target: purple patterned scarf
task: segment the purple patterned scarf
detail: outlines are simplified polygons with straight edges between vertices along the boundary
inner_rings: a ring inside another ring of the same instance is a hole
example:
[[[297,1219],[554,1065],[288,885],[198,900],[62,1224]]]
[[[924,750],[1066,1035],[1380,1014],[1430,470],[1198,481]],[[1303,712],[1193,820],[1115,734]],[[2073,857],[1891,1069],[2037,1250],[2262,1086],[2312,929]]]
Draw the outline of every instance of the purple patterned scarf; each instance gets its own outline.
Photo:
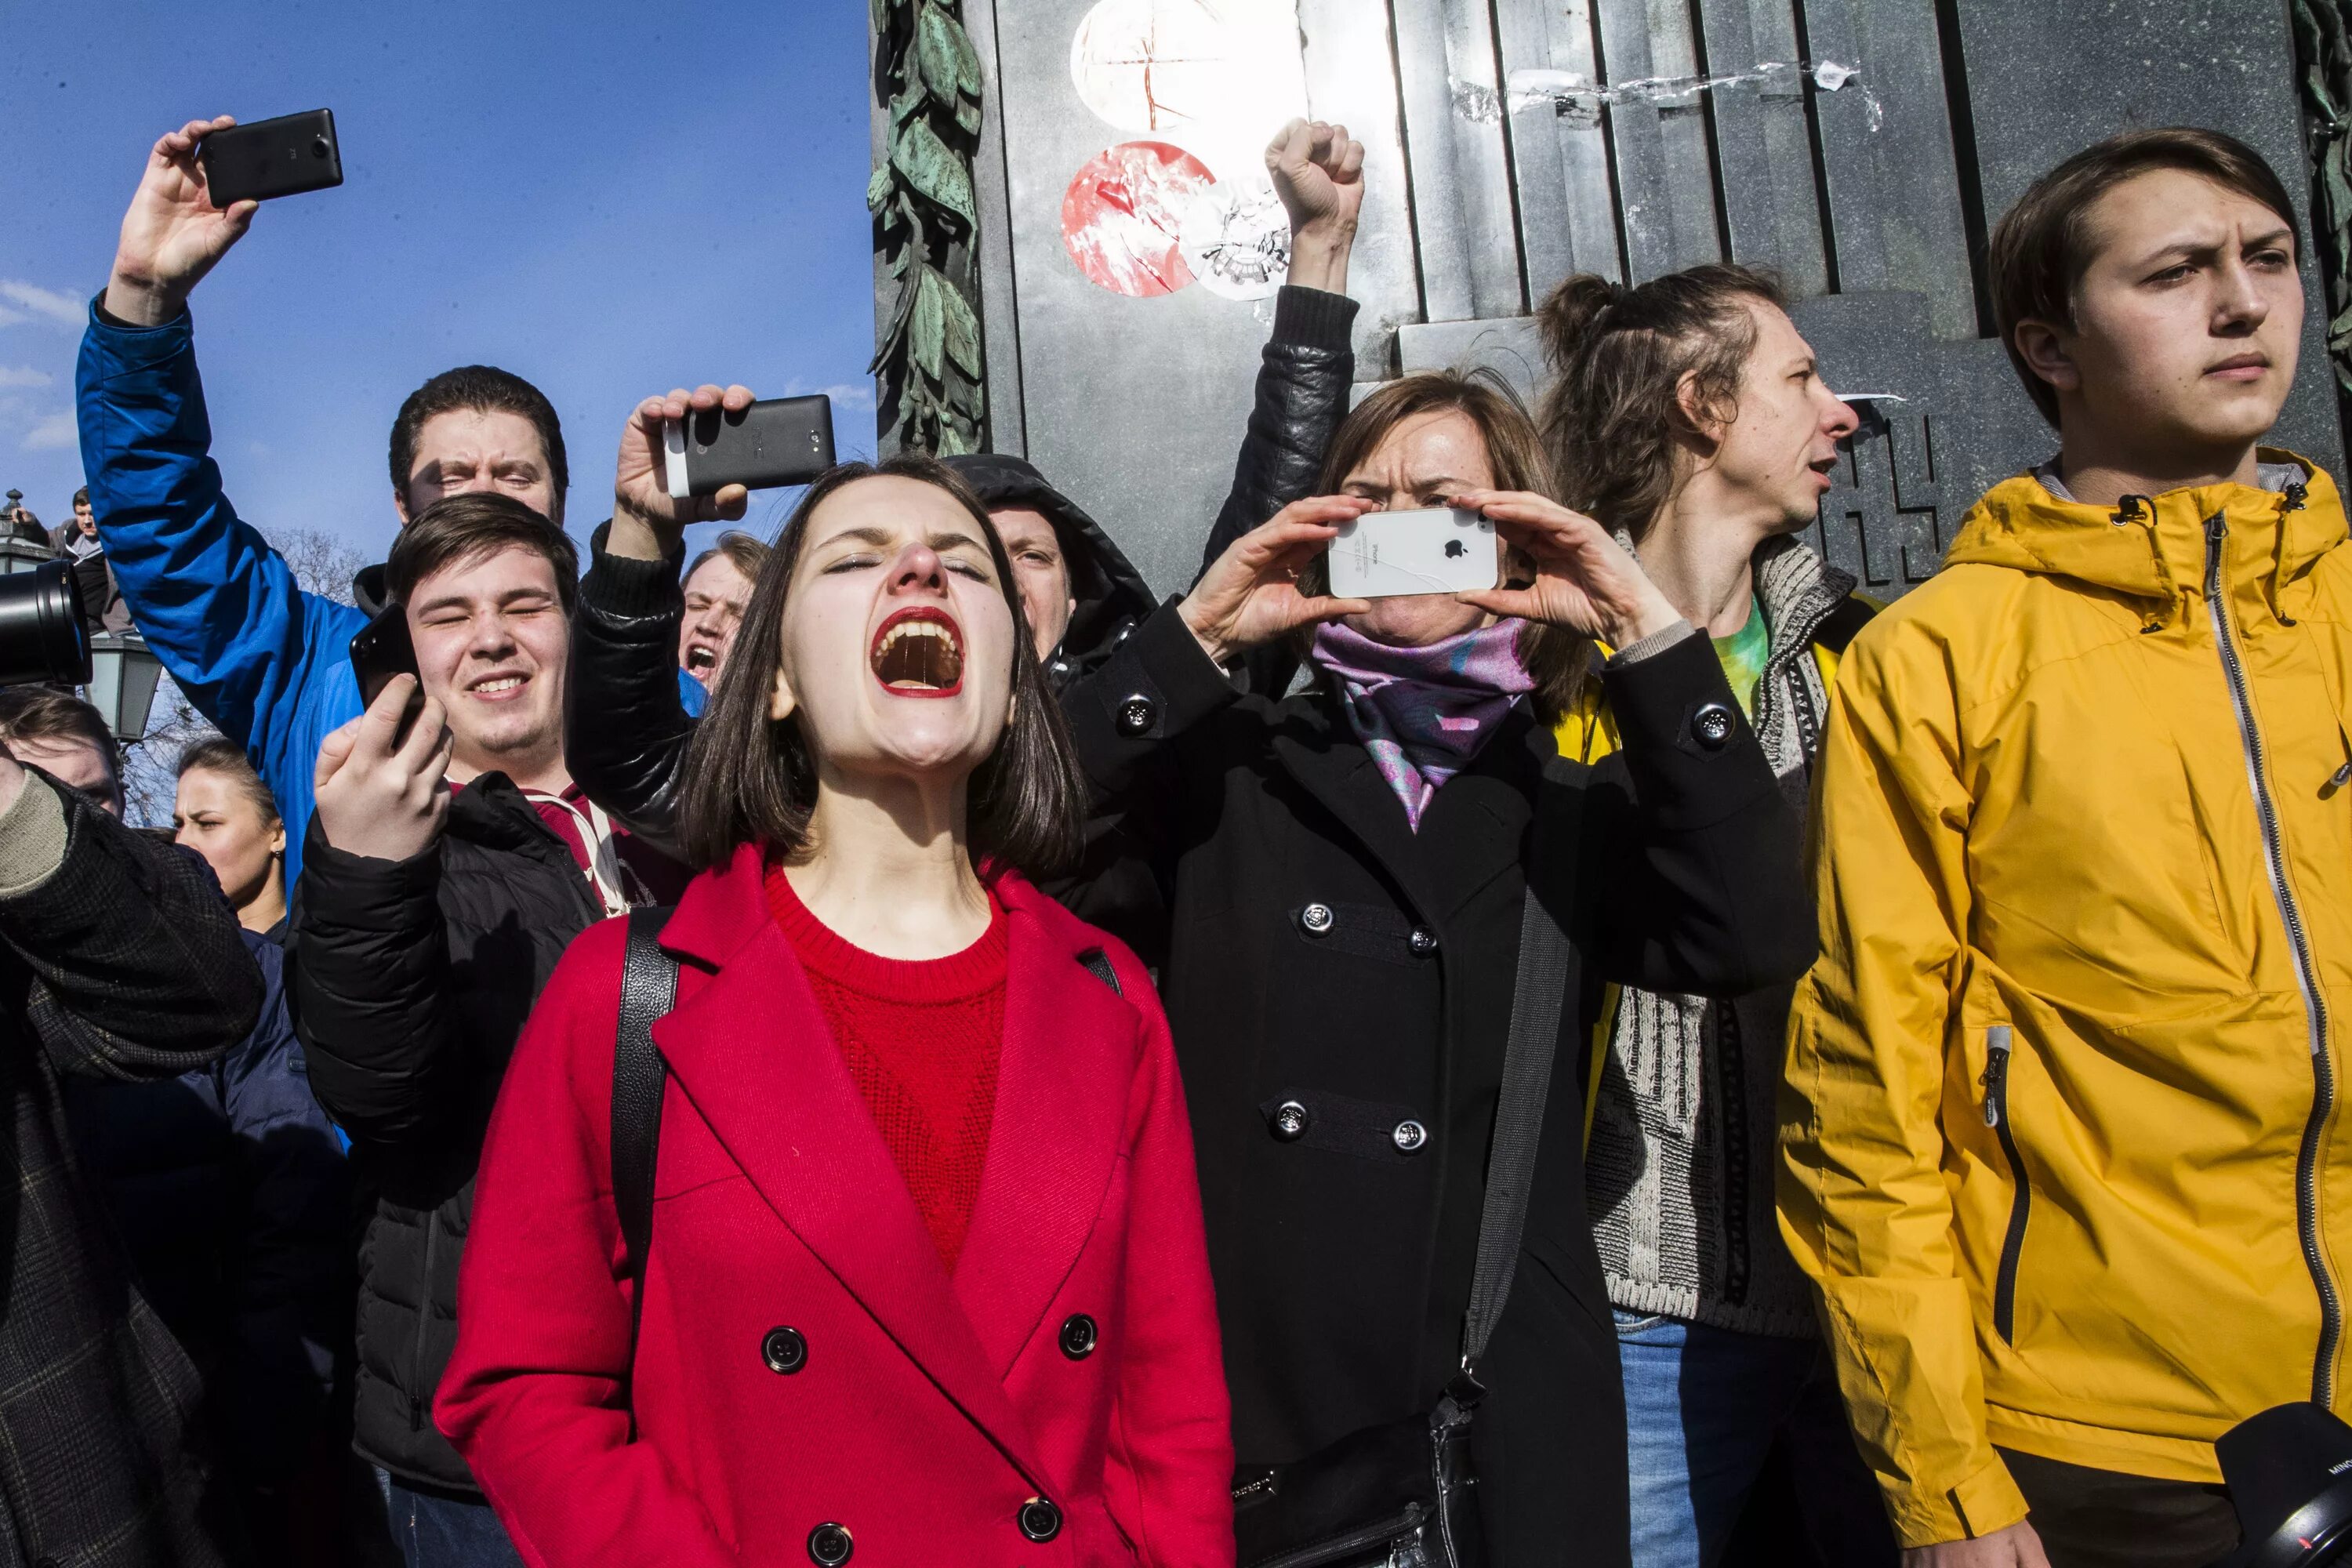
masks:
[[[1311,658],[1335,679],[1352,728],[1402,804],[1413,832],[1437,789],[1466,765],[1515,702],[1534,685],[1517,651],[1521,622],[1506,620],[1424,647],[1402,647],[1379,643],[1341,624],[1326,624],[1316,634]]]

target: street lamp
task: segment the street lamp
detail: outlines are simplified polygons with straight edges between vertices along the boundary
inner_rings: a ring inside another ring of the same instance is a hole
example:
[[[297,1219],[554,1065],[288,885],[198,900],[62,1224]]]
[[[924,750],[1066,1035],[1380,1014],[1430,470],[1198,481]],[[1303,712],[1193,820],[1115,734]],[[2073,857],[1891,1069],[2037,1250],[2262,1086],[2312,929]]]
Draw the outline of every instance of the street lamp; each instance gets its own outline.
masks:
[[[89,700],[99,710],[117,741],[130,742],[143,739],[163,666],[141,636],[135,633],[98,633],[90,636],[91,675],[87,686]]]

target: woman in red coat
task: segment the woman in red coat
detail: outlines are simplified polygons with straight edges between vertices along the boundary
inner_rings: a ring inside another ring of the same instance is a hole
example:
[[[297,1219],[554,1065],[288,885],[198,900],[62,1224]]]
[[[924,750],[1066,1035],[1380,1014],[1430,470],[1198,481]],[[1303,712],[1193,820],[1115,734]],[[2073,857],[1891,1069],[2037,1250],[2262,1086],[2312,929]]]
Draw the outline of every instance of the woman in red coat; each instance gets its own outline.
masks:
[[[977,500],[927,458],[838,468],[809,489],[762,574],[690,762],[680,826],[701,872],[659,938],[681,965],[677,1006],[653,1031],[667,1069],[641,1317],[632,1340],[631,1270],[612,1195],[611,1083],[625,921],[593,927],[562,961],[521,1039],[494,1113],[461,1279],[458,1345],[434,1410],[533,1568],[819,1563],[1231,1568],[1229,1414],[1187,1121],[1166,1025],[1147,973],[1125,949],[1036,892],[1024,877],[1066,860],[1077,845],[1083,785],[1025,638],[1008,562]]]

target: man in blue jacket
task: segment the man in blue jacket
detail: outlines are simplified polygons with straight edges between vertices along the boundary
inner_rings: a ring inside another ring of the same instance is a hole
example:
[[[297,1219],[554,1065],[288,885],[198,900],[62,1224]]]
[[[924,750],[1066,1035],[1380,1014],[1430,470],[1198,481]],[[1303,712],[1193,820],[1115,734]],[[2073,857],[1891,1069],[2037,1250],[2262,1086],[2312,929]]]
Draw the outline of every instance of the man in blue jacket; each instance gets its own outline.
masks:
[[[288,563],[233,510],[208,451],[211,437],[186,305],[193,288],[247,230],[257,205],[249,200],[215,208],[196,152],[204,136],[235,122],[223,117],[189,122],[155,143],[124,221],[109,285],[92,309],[77,371],[78,419],[86,476],[108,559],[136,625],[200,712],[247,750],[279,803],[288,827],[287,876],[291,886],[312,806],[313,775],[321,740],[363,710],[347,645],[378,607],[378,567],[356,583],[362,608],[302,591]],[[508,494],[560,524],[568,477],[560,424],[546,398],[520,376],[472,365],[436,375],[405,401],[391,434],[393,504],[403,522],[444,495],[479,490]],[[704,690],[682,672],[679,688],[690,711],[699,712]]]

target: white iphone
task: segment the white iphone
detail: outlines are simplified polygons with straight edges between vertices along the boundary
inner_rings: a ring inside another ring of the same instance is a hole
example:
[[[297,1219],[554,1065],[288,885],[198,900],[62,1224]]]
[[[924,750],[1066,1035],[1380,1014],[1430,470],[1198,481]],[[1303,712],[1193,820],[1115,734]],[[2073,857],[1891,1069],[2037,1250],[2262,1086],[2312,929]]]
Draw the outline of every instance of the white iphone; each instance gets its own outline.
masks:
[[[1340,524],[1327,555],[1331,594],[1343,598],[1371,598],[1492,589],[1500,582],[1499,555],[1493,521],[1477,512],[1452,507],[1394,511],[1376,511]]]

